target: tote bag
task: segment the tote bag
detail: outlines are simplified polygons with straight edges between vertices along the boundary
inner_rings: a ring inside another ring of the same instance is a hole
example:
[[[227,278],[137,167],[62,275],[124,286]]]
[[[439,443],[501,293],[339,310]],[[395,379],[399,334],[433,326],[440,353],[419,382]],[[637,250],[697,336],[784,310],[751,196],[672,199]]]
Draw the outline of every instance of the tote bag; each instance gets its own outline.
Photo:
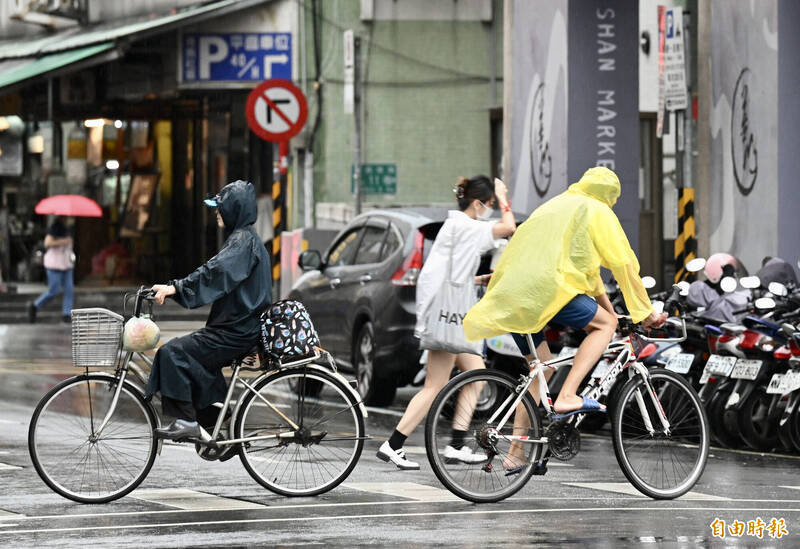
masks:
[[[473,342],[467,341],[462,322],[468,311],[478,300],[472,280],[466,283],[457,283],[452,280],[452,259],[454,246],[451,245],[448,264],[448,273],[441,287],[434,297],[428,309],[425,328],[420,341],[421,348],[445,351],[455,354],[466,353],[482,356],[483,352],[483,341]]]

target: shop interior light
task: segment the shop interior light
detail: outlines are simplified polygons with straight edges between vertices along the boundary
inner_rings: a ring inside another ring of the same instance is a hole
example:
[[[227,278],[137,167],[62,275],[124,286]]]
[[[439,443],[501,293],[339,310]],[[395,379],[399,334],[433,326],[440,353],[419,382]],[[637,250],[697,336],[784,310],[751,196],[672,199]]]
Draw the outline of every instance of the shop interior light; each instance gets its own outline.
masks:
[[[116,160],[108,160],[105,165],[108,170],[117,170],[119,167],[119,162]]]
[[[1,117],[0,118],[0,131],[4,131],[8,129],[10,127],[10,123],[7,117],[3,116]]]
[[[28,142],[28,151],[33,154],[39,154],[43,153],[44,149],[44,136],[36,134],[29,137]]]
[[[118,129],[122,128],[123,124],[124,123],[120,120],[115,120],[114,125],[114,127]]]
[[[84,121],[84,123],[85,127],[90,128],[97,127],[101,127],[105,124],[105,120],[101,118],[102,119],[88,119]]]

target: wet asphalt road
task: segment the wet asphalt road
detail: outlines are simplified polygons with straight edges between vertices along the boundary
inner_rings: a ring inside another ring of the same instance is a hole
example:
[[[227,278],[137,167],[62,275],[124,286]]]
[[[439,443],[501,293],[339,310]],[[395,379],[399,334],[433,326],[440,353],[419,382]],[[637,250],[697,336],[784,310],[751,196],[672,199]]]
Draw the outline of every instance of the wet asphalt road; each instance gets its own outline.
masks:
[[[254,482],[236,458],[224,463],[203,461],[189,445],[167,445],[143,485],[131,495],[106,505],[81,505],[61,498],[46,487],[31,465],[27,449],[27,425],[36,402],[55,382],[76,373],[70,362],[69,327],[50,324],[46,326],[0,326],[0,534],[0,547],[209,547],[313,545],[324,546],[438,546],[493,547],[526,545],[546,547],[620,547],[644,544],[671,547],[739,546],[800,547],[800,458],[713,449],[705,473],[691,494],[674,501],[653,501],[637,493],[619,471],[608,434],[584,435],[581,453],[568,463],[553,462],[545,477],[534,477],[520,493],[501,503],[477,505],[454,498],[435,478],[425,457],[421,428],[407,441],[408,458],[421,462],[421,472],[402,472],[375,459],[374,452],[394,426],[414,389],[403,389],[391,409],[370,409],[366,431],[374,438],[366,444],[360,462],[342,486],[315,498],[288,498],[272,494]],[[762,535],[713,537],[711,523],[720,518],[730,527],[734,521],[755,521],[759,516],[766,523],[782,517],[789,533],[773,539],[765,529]],[[165,339],[192,329],[196,323],[162,323]]]

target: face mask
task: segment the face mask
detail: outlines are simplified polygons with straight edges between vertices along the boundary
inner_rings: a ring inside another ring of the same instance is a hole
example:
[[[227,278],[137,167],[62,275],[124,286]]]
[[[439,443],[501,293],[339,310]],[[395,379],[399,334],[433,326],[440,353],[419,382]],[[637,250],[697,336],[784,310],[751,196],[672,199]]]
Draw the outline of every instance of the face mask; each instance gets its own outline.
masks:
[[[484,211],[480,214],[476,216],[477,219],[482,220],[484,221],[489,219],[492,215],[494,210],[490,207],[483,203],[479,201],[482,206],[484,207]]]

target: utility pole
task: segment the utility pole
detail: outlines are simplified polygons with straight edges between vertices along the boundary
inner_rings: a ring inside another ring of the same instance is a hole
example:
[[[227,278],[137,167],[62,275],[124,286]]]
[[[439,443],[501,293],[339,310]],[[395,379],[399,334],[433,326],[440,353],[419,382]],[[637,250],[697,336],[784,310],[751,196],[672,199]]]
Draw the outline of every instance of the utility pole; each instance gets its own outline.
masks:
[[[355,200],[355,215],[361,214],[361,180],[360,176],[361,168],[361,150],[360,146],[361,128],[361,110],[360,105],[361,95],[359,79],[360,38],[357,36],[353,36],[353,50],[354,100],[353,106],[354,108],[354,174]]]

